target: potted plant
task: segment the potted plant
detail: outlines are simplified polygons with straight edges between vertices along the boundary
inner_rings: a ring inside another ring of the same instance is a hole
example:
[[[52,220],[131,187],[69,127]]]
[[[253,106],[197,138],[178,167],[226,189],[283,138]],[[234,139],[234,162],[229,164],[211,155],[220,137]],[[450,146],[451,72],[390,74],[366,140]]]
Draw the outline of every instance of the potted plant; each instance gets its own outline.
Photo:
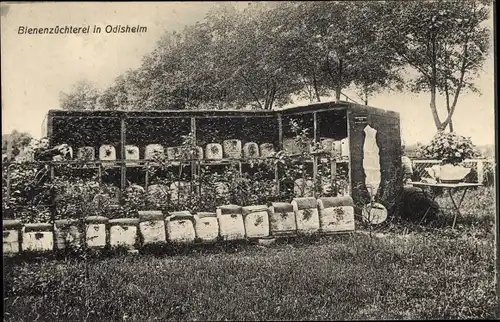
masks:
[[[447,132],[441,131],[436,134],[428,145],[420,146],[417,151],[418,157],[424,159],[437,160],[441,161],[441,165],[426,169],[437,181],[445,183],[455,183],[463,181],[469,173],[471,169],[463,165],[463,160],[479,157],[480,155],[469,137],[465,137],[453,132]]]

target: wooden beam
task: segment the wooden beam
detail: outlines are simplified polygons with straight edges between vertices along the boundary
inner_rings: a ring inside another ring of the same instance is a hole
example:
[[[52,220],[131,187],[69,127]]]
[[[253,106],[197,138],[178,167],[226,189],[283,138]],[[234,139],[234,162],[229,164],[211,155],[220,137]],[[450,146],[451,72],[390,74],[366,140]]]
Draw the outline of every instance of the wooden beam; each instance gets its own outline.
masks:
[[[123,191],[126,187],[126,165],[124,161],[126,156],[125,152],[126,134],[126,121],[124,117],[122,117],[120,121],[121,121],[120,136],[121,147],[120,151],[121,165],[121,188]]]
[[[278,114],[278,129],[279,133],[278,140],[278,145],[277,150],[280,151],[283,149],[283,132],[282,119],[282,115],[280,114]]]
[[[347,133],[349,145],[348,167],[348,181],[347,192],[349,196],[353,196],[352,191],[352,161],[351,154],[353,142],[351,134],[351,126],[350,121],[352,116],[351,115],[351,111],[349,110],[348,109],[346,113],[347,115],[346,119],[347,123]]]
[[[194,188],[195,192],[199,193],[198,189],[195,187],[193,187],[193,182],[196,177],[197,169],[197,163],[194,159],[194,155],[189,156],[193,159],[190,164],[191,164],[191,170],[190,191],[192,192]],[[193,137],[193,143],[196,147],[197,143],[196,124],[196,117],[191,117],[190,122],[191,120],[191,133]]]
[[[317,133],[318,129],[317,118],[317,112],[314,112],[313,115],[313,136],[314,142],[317,142],[318,140]]]

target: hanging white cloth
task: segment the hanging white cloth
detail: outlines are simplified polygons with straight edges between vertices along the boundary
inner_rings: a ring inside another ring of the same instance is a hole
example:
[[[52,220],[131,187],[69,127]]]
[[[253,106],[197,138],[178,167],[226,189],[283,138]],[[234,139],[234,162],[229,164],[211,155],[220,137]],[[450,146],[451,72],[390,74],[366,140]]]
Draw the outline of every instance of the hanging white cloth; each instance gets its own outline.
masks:
[[[381,180],[380,161],[379,148],[376,141],[376,136],[377,130],[368,125],[364,129],[365,135],[365,139],[363,149],[364,154],[363,161],[363,167],[366,177],[365,184],[373,199],[373,197],[377,194],[378,190]]]

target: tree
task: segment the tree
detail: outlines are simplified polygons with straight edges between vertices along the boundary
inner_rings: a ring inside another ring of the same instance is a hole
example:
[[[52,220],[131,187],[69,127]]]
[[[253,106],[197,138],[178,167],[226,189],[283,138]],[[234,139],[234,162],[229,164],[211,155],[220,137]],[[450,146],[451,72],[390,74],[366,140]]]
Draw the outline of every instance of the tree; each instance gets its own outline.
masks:
[[[328,88],[322,78],[321,72],[321,50],[314,41],[315,38],[309,25],[305,20],[307,17],[306,6],[288,2],[281,2],[275,9],[271,11],[272,15],[271,24],[272,22],[273,41],[279,49],[277,52],[288,74],[295,78],[302,85],[292,94],[297,94],[303,98],[308,98],[310,102],[317,101],[321,101],[321,95],[328,95]]]
[[[385,37],[385,42],[394,52],[399,59],[416,71],[417,76],[411,79],[410,89],[415,92],[430,91],[430,108],[437,131],[444,131],[448,125],[452,131],[452,120],[460,94],[467,90],[478,92],[473,83],[486,58],[489,46],[489,30],[482,25],[489,19],[489,1],[459,0],[457,1],[393,2],[383,4],[385,11],[380,20],[381,24],[381,32]],[[446,103],[447,116],[443,121],[439,116],[436,100],[439,94],[444,95]]]
[[[146,98],[144,96],[145,91],[143,91],[141,83],[141,69],[136,70],[129,70],[116,78],[112,86],[104,90],[97,100],[97,105],[102,108],[108,110],[140,110],[144,108]]]
[[[276,40],[276,31],[273,23],[275,10],[270,6],[263,4],[253,4],[243,10],[235,38],[235,48],[232,66],[236,65],[232,77],[232,83],[240,84],[239,89],[240,98],[259,109],[271,109],[275,106],[281,106],[290,102],[290,95],[304,85],[285,68],[287,62],[283,58],[284,50]]]
[[[361,88],[365,102],[368,96],[375,92],[386,88],[399,80],[398,73],[398,68],[401,64],[395,59],[393,54],[385,46],[376,29],[379,17],[378,13],[380,9],[371,2],[353,2],[322,2],[281,3],[275,11],[274,19],[275,23],[274,29],[278,30],[276,38],[279,43],[280,51],[285,54],[281,59],[287,63],[288,72],[304,82],[303,90],[311,101],[319,101],[322,95],[333,93],[338,101],[341,97],[342,91],[352,85]]]
[[[401,62],[395,59],[393,53],[385,47],[384,38],[377,33],[378,13],[380,8],[370,3],[331,2],[297,2],[253,3],[240,12],[230,3],[217,4],[206,16],[203,21],[187,27],[180,32],[169,32],[162,36],[152,53],[146,56],[141,67],[118,78],[113,86],[104,92],[99,102],[107,108],[116,109],[125,106],[129,109],[159,109],[244,108],[271,109],[291,102],[292,95],[297,94],[308,97],[311,102],[332,93],[339,100],[343,90],[353,85],[361,88],[365,101],[373,93],[386,88],[398,80],[398,68]]]
[[[9,142],[10,139],[11,143],[11,149],[12,157],[14,158],[20,154],[24,149],[28,147],[31,142],[33,138],[29,133],[25,132],[20,132],[14,129],[10,134],[6,134],[2,135],[2,155],[8,154]]]
[[[97,87],[91,82],[84,79],[79,81],[74,85],[69,93],[60,92],[60,107],[65,110],[73,111],[78,110],[93,110],[100,109],[101,106],[99,101],[100,93]]]

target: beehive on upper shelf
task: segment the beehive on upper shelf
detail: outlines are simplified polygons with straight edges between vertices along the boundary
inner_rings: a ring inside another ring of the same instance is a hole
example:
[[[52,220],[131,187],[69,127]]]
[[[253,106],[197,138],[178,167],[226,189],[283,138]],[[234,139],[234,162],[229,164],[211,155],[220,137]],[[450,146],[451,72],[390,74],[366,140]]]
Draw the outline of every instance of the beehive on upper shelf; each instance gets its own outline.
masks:
[[[166,148],[183,146],[187,141],[203,149],[203,162],[179,162],[175,167],[169,162],[170,170],[183,175],[182,181],[192,180],[201,166],[217,171],[228,164],[239,163],[239,171],[251,171],[244,165],[253,163],[258,150],[259,158],[268,158],[283,150],[289,150],[297,155],[292,157],[306,163],[307,180],[323,184],[318,176],[324,176],[329,154],[333,153],[337,162],[332,162],[329,172],[332,177],[343,176],[335,185],[343,194],[350,195],[356,205],[371,199],[366,185],[378,186],[373,200],[387,207],[397,204],[404,183],[398,176],[401,163],[400,117],[398,113],[348,102],[336,101],[272,110],[176,110],[140,111],[74,111],[50,110],[47,119],[47,135],[54,145],[65,143],[73,147],[92,147],[100,159],[115,159],[119,161],[127,158],[126,146],[138,146],[140,159],[152,159],[154,154],[165,154]],[[122,171],[122,176],[116,175],[122,186],[126,186],[131,178],[124,163],[112,171]],[[307,142],[295,140],[302,130],[306,132]],[[364,151],[366,135],[374,136],[368,140],[370,151]],[[280,175],[280,164],[275,163],[274,176]],[[317,144],[323,147],[324,153],[316,153]],[[374,164],[380,166],[380,182]],[[375,131],[365,132],[367,126]],[[355,206],[356,213],[361,211]]]
[[[115,161],[116,159],[116,151],[115,147],[109,144],[103,144],[99,149],[99,159],[102,161]]]

